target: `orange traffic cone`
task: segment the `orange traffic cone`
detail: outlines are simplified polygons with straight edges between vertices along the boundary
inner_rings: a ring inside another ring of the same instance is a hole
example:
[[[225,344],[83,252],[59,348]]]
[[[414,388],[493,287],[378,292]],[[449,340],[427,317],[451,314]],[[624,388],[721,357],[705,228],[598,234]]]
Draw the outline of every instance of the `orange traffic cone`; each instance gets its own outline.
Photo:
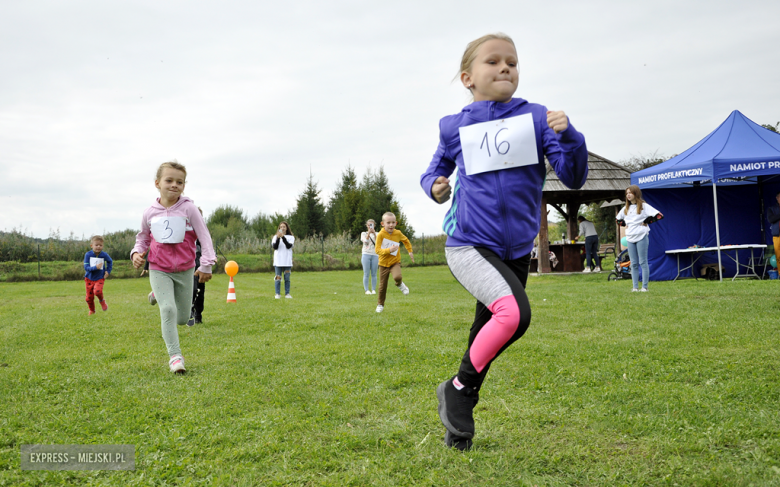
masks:
[[[236,303],[236,299],[235,288],[233,280],[233,278],[231,275],[230,279],[228,292],[227,299],[226,303]]]

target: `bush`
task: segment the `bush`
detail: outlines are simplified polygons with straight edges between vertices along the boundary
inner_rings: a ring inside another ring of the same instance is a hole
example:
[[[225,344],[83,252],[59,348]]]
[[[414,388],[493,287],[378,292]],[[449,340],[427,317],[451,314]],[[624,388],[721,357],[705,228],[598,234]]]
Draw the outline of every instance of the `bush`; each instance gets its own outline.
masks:
[[[0,262],[0,274],[18,273],[23,271],[23,266],[17,261],[9,261],[7,262]]]
[[[77,261],[82,262],[86,252],[90,250],[90,237],[77,238],[72,232],[67,239],[62,239],[59,230],[51,231],[47,239],[37,239],[30,235],[26,235],[22,230],[12,229],[11,232],[0,232],[0,262],[15,261],[22,263],[39,262],[39,252],[41,262],[60,261]],[[104,250],[115,260],[129,259],[130,253],[135,243],[136,230],[128,229],[123,231],[104,234]]]

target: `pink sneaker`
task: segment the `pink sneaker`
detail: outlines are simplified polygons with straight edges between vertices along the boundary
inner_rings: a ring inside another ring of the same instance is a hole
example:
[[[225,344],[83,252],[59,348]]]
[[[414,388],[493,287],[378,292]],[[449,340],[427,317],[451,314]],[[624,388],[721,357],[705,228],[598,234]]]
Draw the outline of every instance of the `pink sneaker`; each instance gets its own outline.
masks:
[[[107,311],[108,307],[106,301],[104,300],[99,302],[103,311]]]

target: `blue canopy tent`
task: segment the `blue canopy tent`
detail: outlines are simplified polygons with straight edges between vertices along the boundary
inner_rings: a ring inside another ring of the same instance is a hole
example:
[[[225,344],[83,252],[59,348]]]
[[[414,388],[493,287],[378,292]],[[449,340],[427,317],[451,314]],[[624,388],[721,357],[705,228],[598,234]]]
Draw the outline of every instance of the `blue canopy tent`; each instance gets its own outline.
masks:
[[[771,235],[763,212],[767,205],[775,203],[775,195],[780,188],[780,134],[767,130],[735,110],[720,126],[688,150],[658,165],[631,174],[631,183],[640,187],[645,200],[664,214],[665,219],[651,226],[648,261],[652,267],[651,278],[655,280],[673,280],[677,273],[677,258],[664,254],[666,250],[686,248],[695,244],[704,247],[718,247],[717,256],[722,281],[724,265],[721,258],[721,244],[771,243]],[[729,274],[736,267],[730,263],[724,267]]]

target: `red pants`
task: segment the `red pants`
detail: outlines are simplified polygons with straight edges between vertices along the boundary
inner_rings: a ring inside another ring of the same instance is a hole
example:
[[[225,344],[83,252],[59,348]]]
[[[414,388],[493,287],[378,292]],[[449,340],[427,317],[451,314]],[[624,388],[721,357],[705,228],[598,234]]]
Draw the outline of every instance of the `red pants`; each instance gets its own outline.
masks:
[[[86,290],[86,301],[90,310],[91,311],[95,311],[94,297],[97,296],[100,301],[104,301],[103,293],[104,279],[102,279],[95,281],[85,278]]]

